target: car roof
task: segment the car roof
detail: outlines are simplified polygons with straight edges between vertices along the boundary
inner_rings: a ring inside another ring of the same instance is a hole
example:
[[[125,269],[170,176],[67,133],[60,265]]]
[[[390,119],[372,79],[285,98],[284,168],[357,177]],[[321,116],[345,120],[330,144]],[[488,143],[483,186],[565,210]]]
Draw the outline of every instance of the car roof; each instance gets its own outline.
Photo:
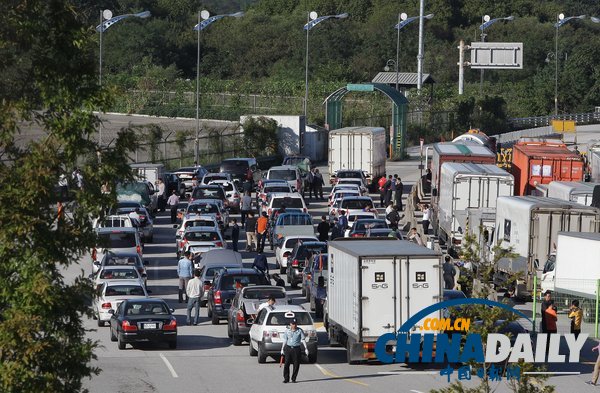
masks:
[[[205,214],[187,213],[183,218],[184,221],[197,221],[206,220],[215,221],[216,223],[214,215],[209,214]]]
[[[191,232],[218,232],[218,231],[215,227],[209,226],[195,226],[193,227],[187,227],[185,231],[186,233]]]
[[[254,285],[252,286],[247,286],[242,288],[242,292],[244,292],[248,290],[259,290],[263,289],[268,290],[273,290],[282,292],[286,292],[286,291],[284,287],[268,285]]]
[[[232,274],[231,275],[237,274],[236,275],[240,274],[261,275],[264,273],[252,268],[238,267],[234,267],[236,268],[228,268],[223,270],[221,274],[226,275]]]
[[[169,307],[167,303],[164,299],[160,298],[152,297],[148,297],[150,298],[145,298],[127,299],[123,301],[125,302],[129,302],[129,303],[133,302],[138,303],[152,303],[161,302]]]
[[[295,211],[287,212],[286,210],[286,212],[279,214],[278,218],[279,217],[296,216],[309,216],[312,220],[312,215],[311,217],[309,213],[307,213],[299,211]],[[287,208],[285,209],[287,210]],[[291,207],[290,209],[292,209]]]
[[[196,185],[195,189],[213,189],[222,188],[218,185],[214,184],[201,184],[197,186]]]
[[[338,173],[343,172],[358,172],[363,173],[363,170],[361,169],[340,169],[336,172]]]
[[[133,270],[137,271],[137,269],[132,265],[105,265],[101,267],[100,270]]]
[[[278,166],[274,166],[269,169],[269,171],[274,170],[291,170],[295,171],[297,170],[297,166],[295,165],[282,165]]]
[[[315,246],[319,245],[322,246],[326,246],[327,244],[327,242],[313,241],[304,241],[306,242],[298,243],[299,246]]]
[[[372,198],[369,196],[349,196],[342,199],[347,200],[371,200],[372,202]]]
[[[107,279],[109,280],[105,280],[105,287],[112,285],[132,285],[143,286],[143,284],[141,284],[139,279]]]
[[[361,221],[367,221],[371,222],[376,221],[381,222],[385,222],[385,220],[381,218],[376,218],[372,217],[374,218],[360,218],[356,220],[356,222]],[[367,213],[374,213],[372,212],[364,212]]]
[[[96,229],[99,234],[102,233],[137,233],[137,228],[129,227],[101,227],[103,228],[98,228]]]
[[[317,239],[317,237],[316,236],[306,235],[286,235],[288,236],[284,236],[285,241],[286,240],[291,239],[306,238],[310,238],[311,237]]]
[[[132,251],[113,251],[111,250],[104,254],[107,257],[139,257],[139,253]]]
[[[308,312],[305,308],[299,305],[285,304],[281,304],[271,309],[267,307],[267,309],[266,307],[268,313],[275,312],[289,312],[287,311],[296,312]]]
[[[294,192],[290,193],[276,192],[278,193],[271,193],[271,199],[278,198],[283,198],[287,197],[294,198],[302,198],[302,196],[298,193]]]

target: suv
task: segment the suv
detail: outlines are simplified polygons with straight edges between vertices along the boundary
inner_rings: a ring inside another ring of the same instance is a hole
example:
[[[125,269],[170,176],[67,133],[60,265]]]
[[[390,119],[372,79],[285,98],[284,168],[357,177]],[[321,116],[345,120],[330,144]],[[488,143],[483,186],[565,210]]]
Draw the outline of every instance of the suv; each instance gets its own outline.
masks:
[[[139,233],[136,228],[121,227],[119,228],[97,228],[96,230],[98,238],[98,246],[92,250],[91,254],[92,262],[102,260],[103,256],[110,251],[115,252],[126,252],[137,253],[141,258],[142,254],[142,245]]]
[[[302,209],[303,212],[308,212],[305,202],[301,195],[297,193],[271,193],[266,205],[266,208],[263,204],[263,212],[265,208],[267,213],[270,216],[275,211],[279,210],[283,205],[288,209],[290,208],[295,209]]]
[[[271,167],[268,171],[266,175],[266,179],[273,180],[283,180],[289,183],[289,184],[295,192],[302,193],[303,185],[303,181],[299,170],[296,166],[288,165],[278,166]]]
[[[367,188],[369,184],[367,178],[365,174],[362,170],[354,169],[345,169],[339,170],[330,178],[330,184],[336,184],[339,179],[360,179],[363,187]]]
[[[327,242],[303,242],[301,243],[297,243],[288,258],[287,267],[287,282],[294,288],[303,281],[303,270],[306,265],[307,261],[312,261],[315,254],[327,254]]]
[[[182,215],[182,220],[186,217],[195,215],[200,216],[205,216],[209,215],[214,217],[221,231],[223,236],[229,224],[229,211],[224,207],[223,202],[217,199],[203,199],[201,200],[196,200],[188,204]]]
[[[216,274],[207,296],[207,313],[209,317],[214,325],[219,324],[221,319],[226,319],[233,298],[238,290],[249,285],[271,285],[270,281],[263,272],[256,269],[246,268],[237,268],[229,269],[225,268]]]
[[[249,335],[250,335],[249,352],[250,356],[258,356],[258,363],[265,363],[268,356],[279,359],[283,343],[283,336],[291,320],[296,319],[298,327],[304,331],[307,347],[309,352],[307,360],[311,363],[317,362],[317,332],[309,312],[300,306],[296,305],[281,305],[283,306],[267,307],[263,308],[257,315],[252,324]],[[302,358],[306,357],[303,353]]]
[[[186,192],[192,191],[193,185],[193,181],[194,177],[198,181],[203,178],[204,175],[208,173],[208,170],[200,166],[196,167],[184,167],[180,168],[172,173],[177,176],[181,182],[182,186],[181,188]]]
[[[233,180],[242,183],[247,177],[249,170],[252,175],[253,183],[254,184],[259,181],[262,176],[256,160],[255,158],[232,158],[223,160],[220,165],[220,172],[224,173],[228,173],[232,175]]]

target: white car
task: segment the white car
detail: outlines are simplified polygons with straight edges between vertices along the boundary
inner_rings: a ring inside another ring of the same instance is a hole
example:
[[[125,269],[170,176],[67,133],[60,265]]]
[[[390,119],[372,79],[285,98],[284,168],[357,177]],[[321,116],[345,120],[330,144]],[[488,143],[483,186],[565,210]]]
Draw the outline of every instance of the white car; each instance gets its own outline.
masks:
[[[229,225],[229,211],[224,206],[222,200],[212,199],[200,199],[189,203],[183,215],[183,217],[194,215],[210,215],[214,216],[223,234]]]
[[[368,189],[364,184],[362,180],[363,179],[353,178],[339,178],[335,184],[338,185],[354,185],[360,187],[361,190],[363,194],[367,193]]]
[[[219,223],[215,215],[207,215],[203,214],[197,215],[195,214],[183,215],[182,221],[180,225],[174,224],[172,228],[176,228],[176,243],[180,240],[184,233],[187,228],[192,227],[212,227],[218,230],[221,230]]]
[[[302,242],[307,241],[318,241],[318,239],[314,236],[290,235],[292,236],[286,236],[280,240],[277,247],[275,251],[276,261],[276,266],[280,268],[280,273],[285,275],[287,268],[287,259],[296,244],[300,241]]]
[[[356,220],[361,219],[368,219],[372,218],[374,219],[378,218],[378,217],[377,213],[373,212],[368,212],[360,211],[358,212],[353,212],[348,215],[348,228],[346,229],[344,233],[344,237],[349,237],[349,234]]]
[[[363,192],[360,186],[350,183],[344,183],[342,184],[337,184],[333,186],[329,194],[329,199],[336,191],[343,190],[355,190],[360,193],[362,194]]]
[[[301,176],[300,172],[297,166],[289,165],[284,165],[282,166],[277,166],[271,167],[268,171],[266,175],[266,179],[273,180],[283,180],[289,183],[293,190],[293,191],[297,192],[302,193],[303,184],[303,180]]]
[[[147,298],[148,295],[144,285],[137,280],[106,280],[103,284],[97,297],[95,297],[93,307],[98,326],[104,326],[104,324],[110,320],[112,314],[109,310],[115,311],[122,301],[130,299],[143,298]]]
[[[302,209],[303,212],[309,212],[303,198],[299,193],[275,193],[271,194],[266,206],[263,205],[264,212],[265,210],[270,218],[272,212],[279,210],[283,205],[287,208],[298,209]]]
[[[207,173],[202,179],[200,183],[204,185],[208,185],[212,181],[218,180],[222,180],[233,181],[231,174],[227,173]]]
[[[101,267],[97,274],[93,276],[94,282],[94,287],[99,290],[105,281],[130,280],[137,280],[147,288],[147,275],[139,272],[134,265],[109,265]]]
[[[367,177],[363,171],[359,169],[340,169],[332,176],[330,181],[334,184],[340,183],[340,180],[348,179],[359,180],[361,181],[361,185],[366,189],[368,186],[368,181]]]
[[[336,199],[342,199],[346,197],[355,196],[361,196],[361,192],[356,188],[352,189],[339,189],[334,192],[330,197],[329,202],[329,206],[331,206]]]
[[[345,197],[339,202],[334,204],[330,212],[331,216],[339,218],[341,212],[344,211],[347,217],[353,214],[369,211],[374,212],[376,216],[376,209],[374,208],[374,204],[372,200],[369,196],[362,196],[360,197]]]
[[[262,187],[261,191],[257,193],[257,204],[259,207],[261,203],[267,203],[268,200],[271,194],[276,193],[293,193],[292,187],[285,181],[279,182],[270,182],[266,184]]]
[[[251,326],[249,334],[249,355],[258,357],[258,363],[265,363],[268,355],[279,361],[280,354],[283,344],[283,336],[289,324],[293,319],[297,319],[297,326],[303,330],[305,335],[305,340],[308,350],[308,362],[313,363],[317,362],[317,332],[310,314],[303,307],[296,305],[276,305],[272,307],[266,307],[259,311]],[[304,347],[302,344],[302,352],[304,352]]]
[[[136,253],[141,257],[143,256],[142,245],[139,233],[136,228],[122,227],[118,228],[97,228],[96,230],[98,237],[98,246],[91,251],[91,256],[92,262],[101,261],[106,253],[111,252],[131,252]]]
[[[235,212],[239,211],[240,205],[241,195],[234,182],[226,180],[213,180],[215,181],[210,181],[208,185],[218,185],[222,187],[225,193],[225,196],[228,202],[228,206]]]
[[[226,248],[226,246],[220,231],[211,227],[188,227],[179,241],[177,248],[177,259],[186,251],[191,251],[194,258],[199,255],[213,249]]]

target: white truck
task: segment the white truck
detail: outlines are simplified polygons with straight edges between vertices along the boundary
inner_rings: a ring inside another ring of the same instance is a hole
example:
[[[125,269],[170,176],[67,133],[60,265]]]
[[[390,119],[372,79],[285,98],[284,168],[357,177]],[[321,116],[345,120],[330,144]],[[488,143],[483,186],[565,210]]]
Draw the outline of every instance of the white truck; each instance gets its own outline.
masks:
[[[134,174],[139,180],[145,180],[155,184],[158,179],[163,179],[164,171],[164,164],[143,163],[138,164],[129,164]]]
[[[547,186],[547,196],[567,201],[575,202],[583,205],[590,206],[592,201],[594,188],[600,185],[600,183],[578,182],[556,181],[552,181]]]
[[[590,181],[595,182],[600,182],[600,144],[597,143],[592,145],[588,148],[587,159],[588,163],[588,167],[590,174]]]
[[[386,140],[384,128],[378,127],[348,127],[329,131],[329,159],[328,163],[329,174],[331,175],[342,169],[359,169],[365,172],[373,179],[377,178],[385,174],[386,155]]]
[[[494,235],[490,240],[490,244],[498,244],[504,249],[510,249],[517,254],[517,258],[504,258],[499,260],[496,268],[495,285],[503,286],[508,274],[522,272],[524,277],[516,283],[515,296],[522,298],[527,298],[533,295],[533,278],[536,274],[540,279],[542,270],[544,264],[555,251],[557,239],[559,232],[598,232],[600,225],[600,209],[595,208],[553,198],[530,196],[516,196],[512,197],[499,197],[497,201],[496,214],[496,223]]]
[[[331,345],[339,344],[347,348],[347,361],[351,364],[376,358],[374,351],[376,340],[383,334],[396,332],[406,320],[424,308],[442,300],[441,271],[441,255],[437,252],[407,241],[389,240],[348,240],[329,241],[328,257],[327,328]],[[440,318],[440,311],[428,316],[430,318]]]
[[[484,211],[493,214],[495,211],[497,198],[501,196],[512,196],[514,188],[514,177],[504,170],[492,164],[478,164],[454,162],[448,162],[441,165],[440,187],[441,191],[433,210],[437,218],[435,221],[438,226],[437,231],[442,241],[446,242],[449,247],[460,244],[469,224],[469,209]]]

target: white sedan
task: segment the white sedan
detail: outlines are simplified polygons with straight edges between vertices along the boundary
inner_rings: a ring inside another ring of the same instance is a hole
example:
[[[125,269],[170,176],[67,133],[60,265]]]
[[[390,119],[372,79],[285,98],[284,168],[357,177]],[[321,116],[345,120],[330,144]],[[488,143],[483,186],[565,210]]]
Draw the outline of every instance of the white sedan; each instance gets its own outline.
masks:
[[[137,280],[108,280],[103,283],[98,295],[94,300],[93,307],[94,315],[97,320],[98,326],[102,326],[111,319],[112,314],[109,310],[115,311],[122,301],[130,299],[143,298],[147,298],[148,295],[144,285]]]

